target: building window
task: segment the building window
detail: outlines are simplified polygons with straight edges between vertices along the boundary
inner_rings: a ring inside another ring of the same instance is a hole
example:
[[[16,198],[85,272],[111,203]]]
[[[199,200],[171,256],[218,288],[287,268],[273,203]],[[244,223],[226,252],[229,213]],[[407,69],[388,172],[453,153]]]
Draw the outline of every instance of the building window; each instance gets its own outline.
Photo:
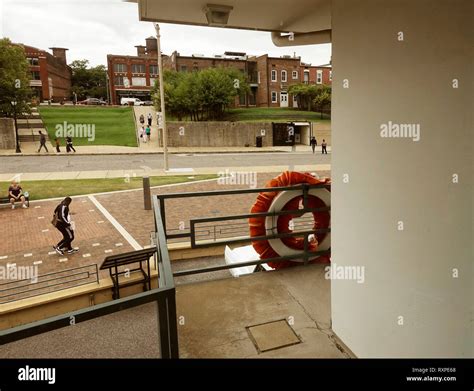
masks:
[[[273,82],[277,82],[277,72],[276,70],[272,70],[271,73],[271,81]]]
[[[321,70],[317,70],[317,74],[316,83],[318,84],[322,84],[323,71]]]
[[[329,81],[332,81],[332,70],[330,70],[329,73]]]
[[[193,65],[193,72],[195,72],[199,71],[199,69],[197,65]]]
[[[298,78],[298,71],[293,71],[292,74],[292,78],[293,80],[297,80]]]
[[[31,80],[41,80],[40,76],[40,72],[38,71],[32,71],[31,74]]]
[[[303,79],[304,84],[308,84],[309,82],[309,70],[305,70],[304,73],[304,81]]]
[[[114,72],[127,72],[127,65],[125,64],[118,63],[114,64]]]
[[[157,78],[151,77],[150,78],[150,86],[154,86],[156,82]]]
[[[150,64],[149,69],[150,74],[155,75],[159,74],[158,73],[158,65],[151,65]]]
[[[31,66],[37,66],[39,65],[39,61],[38,58],[27,58],[28,61]]]
[[[278,99],[277,92],[273,91],[271,93],[271,99],[272,103],[277,103],[278,101]]]
[[[144,77],[132,77],[132,85],[135,86],[146,86],[146,78]]]
[[[261,74],[259,71],[257,74],[257,81],[259,85],[261,82]]]
[[[145,73],[145,65],[143,64],[132,64],[132,73]]]
[[[126,79],[122,76],[115,76],[114,79],[114,85],[119,86],[124,86],[124,79]]]
[[[287,82],[287,72],[286,70],[282,70],[281,73],[281,81],[283,82]]]
[[[187,66],[185,65],[181,65],[180,68],[181,73],[182,72],[186,72],[187,70]]]

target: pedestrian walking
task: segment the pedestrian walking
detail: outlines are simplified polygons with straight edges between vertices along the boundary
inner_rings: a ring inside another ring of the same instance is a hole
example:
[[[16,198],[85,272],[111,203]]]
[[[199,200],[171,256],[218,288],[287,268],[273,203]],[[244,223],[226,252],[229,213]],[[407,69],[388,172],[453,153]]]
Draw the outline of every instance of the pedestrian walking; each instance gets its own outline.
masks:
[[[143,126],[145,122],[145,119],[143,114],[141,114],[139,118],[140,124]]]
[[[146,130],[144,126],[141,126],[140,137],[143,143],[146,143],[147,141],[147,135]]]
[[[310,143],[312,150],[313,155],[315,152],[315,148],[317,145],[317,141],[315,137],[313,136],[310,141]]]
[[[322,154],[327,154],[327,149],[326,151],[327,143],[326,144],[325,140],[324,138],[322,144],[321,142],[322,150]]]
[[[62,152],[60,150],[60,142],[58,138],[55,138],[55,144],[56,152],[58,153]]]
[[[151,129],[149,124],[146,128],[146,136],[147,142],[150,142],[151,138]]]
[[[148,124],[148,126],[151,126],[152,124],[152,115],[150,111],[147,116]]]
[[[73,146],[73,142],[71,137],[69,136],[67,137],[66,138],[66,150],[68,153],[72,150],[75,154],[76,151]]]
[[[48,153],[50,153],[49,152],[46,145],[46,136],[41,132],[43,131],[39,131],[40,139],[40,147],[39,145],[38,154],[44,146],[45,151]]]
[[[61,241],[59,241],[57,245],[53,246],[53,249],[60,255],[77,253],[80,249],[72,247],[72,242],[75,238],[74,233],[74,224],[71,220],[69,207],[72,201],[71,197],[67,197],[54,209],[53,219],[51,223],[59,230],[63,237]]]

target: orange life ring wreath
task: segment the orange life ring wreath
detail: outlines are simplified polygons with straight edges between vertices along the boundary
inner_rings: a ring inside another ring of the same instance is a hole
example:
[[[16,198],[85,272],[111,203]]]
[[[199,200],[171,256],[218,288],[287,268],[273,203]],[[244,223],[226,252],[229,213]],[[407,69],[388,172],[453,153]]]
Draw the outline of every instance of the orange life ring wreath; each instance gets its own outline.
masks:
[[[330,179],[320,180],[308,173],[291,172],[286,171],[266,184],[266,187],[287,187],[304,183],[311,184],[328,184],[322,188],[310,189],[308,193],[308,208],[320,208],[330,206]],[[251,209],[251,213],[257,213],[290,210],[297,210],[303,199],[302,190],[287,190],[289,191],[263,192],[259,193],[256,201]],[[282,256],[301,254],[304,247],[304,237],[277,238],[265,240],[252,241],[252,245],[262,260]],[[250,237],[264,236],[292,232],[290,228],[290,221],[294,218],[302,216],[302,212],[278,216],[256,217],[249,218]],[[316,233],[309,243],[309,252],[321,251],[330,249],[330,233]],[[312,212],[314,221],[313,229],[330,228],[330,211]],[[277,269],[294,266],[303,259],[295,259],[278,262],[268,262],[269,266]],[[315,255],[310,258],[310,263],[330,263],[330,255]]]

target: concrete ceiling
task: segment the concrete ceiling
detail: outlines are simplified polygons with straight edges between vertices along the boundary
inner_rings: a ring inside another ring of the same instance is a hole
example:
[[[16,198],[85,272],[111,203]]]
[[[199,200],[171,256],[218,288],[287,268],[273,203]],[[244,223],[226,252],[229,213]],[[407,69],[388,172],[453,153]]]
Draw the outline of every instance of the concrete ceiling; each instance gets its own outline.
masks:
[[[226,28],[232,28],[269,31],[303,33],[331,29],[331,0],[325,0],[210,0],[206,1],[196,0],[128,0],[132,2],[138,3],[140,20],[168,23],[209,26],[203,9],[208,4],[224,5],[233,7]]]

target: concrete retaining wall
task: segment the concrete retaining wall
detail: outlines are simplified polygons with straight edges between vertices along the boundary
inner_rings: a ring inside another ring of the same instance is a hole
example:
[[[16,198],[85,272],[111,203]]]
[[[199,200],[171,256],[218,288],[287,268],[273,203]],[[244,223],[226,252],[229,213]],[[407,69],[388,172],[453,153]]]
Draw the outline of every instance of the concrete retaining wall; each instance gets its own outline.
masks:
[[[9,118],[0,118],[0,149],[15,149],[15,138],[14,123],[13,119]]]
[[[219,122],[167,122],[168,132],[168,145],[171,147],[243,147],[247,145],[252,146],[256,146],[256,136],[260,136],[262,128],[266,131],[262,141],[264,147],[273,145],[272,128],[272,123]]]

